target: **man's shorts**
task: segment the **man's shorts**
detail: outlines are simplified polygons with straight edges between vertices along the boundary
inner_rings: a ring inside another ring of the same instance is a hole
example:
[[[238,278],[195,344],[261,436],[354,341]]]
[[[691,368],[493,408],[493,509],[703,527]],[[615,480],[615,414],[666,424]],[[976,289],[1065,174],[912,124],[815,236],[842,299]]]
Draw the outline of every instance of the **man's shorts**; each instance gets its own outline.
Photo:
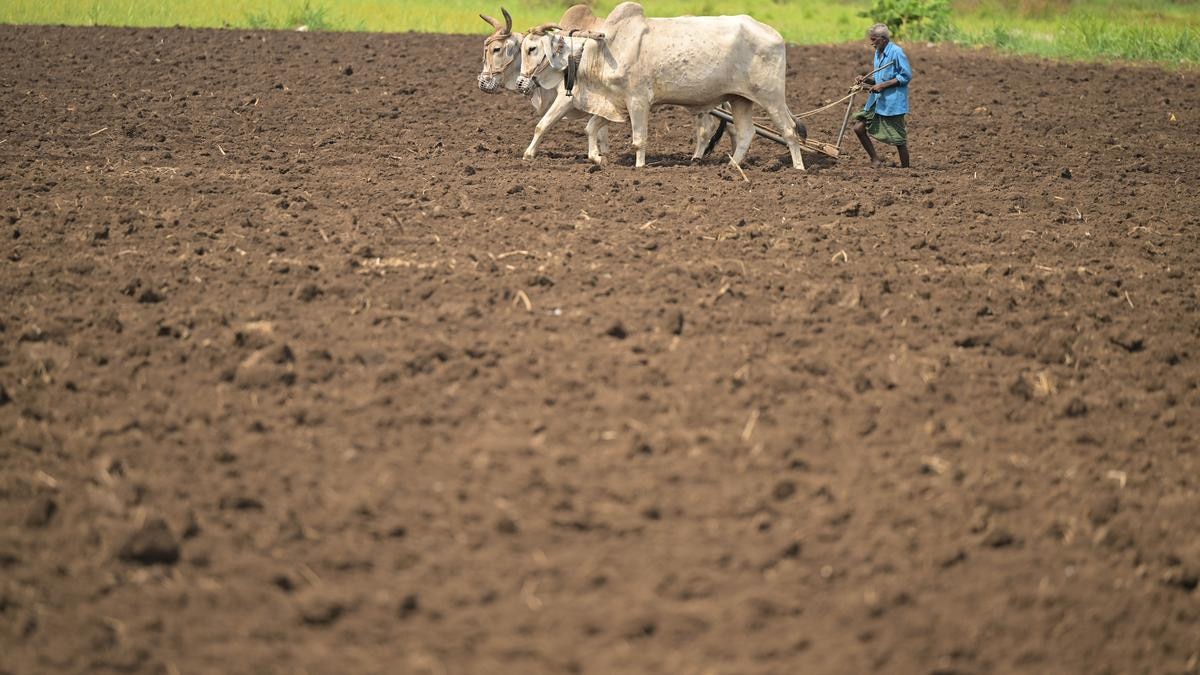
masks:
[[[877,114],[872,110],[864,110],[855,113],[853,119],[865,122],[867,131],[870,136],[881,142],[896,146],[903,146],[907,144],[906,115],[886,116]]]

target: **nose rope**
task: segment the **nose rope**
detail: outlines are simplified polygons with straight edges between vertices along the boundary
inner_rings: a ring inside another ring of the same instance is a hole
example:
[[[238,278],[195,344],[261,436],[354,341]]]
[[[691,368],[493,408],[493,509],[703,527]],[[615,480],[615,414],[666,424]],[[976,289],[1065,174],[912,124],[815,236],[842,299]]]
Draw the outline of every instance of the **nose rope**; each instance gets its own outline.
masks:
[[[486,52],[483,61],[484,69],[482,74],[490,76],[499,76],[511,65],[514,59],[510,59],[501,67],[489,69]],[[496,40],[494,39],[485,40],[485,53],[486,51],[486,47]]]
[[[550,61],[548,56],[544,56],[542,60],[538,64],[530,75],[527,75],[528,79],[535,79],[547,69],[550,65]]]
[[[512,62],[511,60],[502,67],[494,69],[487,69],[486,67],[487,65],[485,61],[485,69],[482,74],[490,76],[497,76],[501,75],[504,71]]]
[[[534,69],[533,72],[526,77],[531,80],[535,79],[547,69],[550,65],[550,58],[549,54],[546,54]],[[555,51],[556,52],[561,50],[556,48]]]

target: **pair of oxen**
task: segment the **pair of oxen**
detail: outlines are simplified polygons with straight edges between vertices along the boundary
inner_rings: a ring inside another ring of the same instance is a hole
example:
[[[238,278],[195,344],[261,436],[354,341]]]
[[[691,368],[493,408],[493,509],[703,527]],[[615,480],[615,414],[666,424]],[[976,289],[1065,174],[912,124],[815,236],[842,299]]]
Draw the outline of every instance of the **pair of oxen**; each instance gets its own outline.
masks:
[[[710,112],[719,105],[732,115],[733,162],[742,163],[754,135],[753,106],[764,108],[786,142],[795,168],[804,170],[800,144],[806,133],[787,108],[785,92],[786,46],[778,31],[747,16],[647,18],[638,3],[626,2],[619,5],[604,20],[594,16],[586,5],[571,6],[558,24],[543,24],[523,34],[512,30],[512,17],[502,8],[504,24],[487,15],[479,15],[495,29],[485,41],[483,67],[477,82],[483,92],[517,91],[529,97],[540,118],[524,157],[532,160],[544,133],[563,117],[587,118],[588,159],[601,164],[608,153],[608,123],[630,123],[637,168],[645,165],[649,112],[658,105],[675,105],[687,108],[696,120],[694,160],[706,154],[719,136],[714,134],[720,123]]]

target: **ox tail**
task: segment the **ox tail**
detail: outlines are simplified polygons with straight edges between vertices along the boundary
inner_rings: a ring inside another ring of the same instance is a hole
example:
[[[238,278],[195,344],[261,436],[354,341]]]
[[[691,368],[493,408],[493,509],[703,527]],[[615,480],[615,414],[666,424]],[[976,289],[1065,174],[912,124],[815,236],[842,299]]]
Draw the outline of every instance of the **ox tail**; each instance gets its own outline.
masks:
[[[807,141],[807,129],[805,124],[797,119],[795,122],[795,132],[798,134],[802,141]]]
[[[728,124],[724,119],[720,119],[718,127],[709,141],[703,153],[703,156],[707,156],[714,150],[725,133],[727,124]]]

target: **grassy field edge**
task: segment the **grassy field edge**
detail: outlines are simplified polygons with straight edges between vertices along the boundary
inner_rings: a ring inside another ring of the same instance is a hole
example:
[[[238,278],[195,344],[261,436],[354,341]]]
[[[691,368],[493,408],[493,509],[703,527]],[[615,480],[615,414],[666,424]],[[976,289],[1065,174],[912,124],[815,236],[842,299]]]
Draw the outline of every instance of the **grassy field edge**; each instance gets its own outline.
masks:
[[[328,31],[484,34],[489,30],[479,17],[480,12],[499,16],[501,3],[512,12],[518,29],[558,19],[570,0],[492,0],[492,4],[463,0],[346,0],[337,4],[323,0],[261,0],[252,5],[234,0],[215,0],[205,3],[177,0],[9,0],[0,7],[0,24],[261,29]],[[1150,63],[1171,67],[1194,67],[1200,64],[1200,12],[1195,5],[1174,0],[960,0],[952,13],[950,28],[938,36],[939,40],[967,46],[990,47],[1002,52],[1076,61],[1124,61]],[[793,44],[840,44],[861,39],[863,29],[873,21],[865,15],[867,4],[860,0],[835,4],[795,0],[645,0],[646,12],[656,16],[737,14],[747,13],[777,29]],[[616,2],[595,2],[597,13],[607,13]]]

